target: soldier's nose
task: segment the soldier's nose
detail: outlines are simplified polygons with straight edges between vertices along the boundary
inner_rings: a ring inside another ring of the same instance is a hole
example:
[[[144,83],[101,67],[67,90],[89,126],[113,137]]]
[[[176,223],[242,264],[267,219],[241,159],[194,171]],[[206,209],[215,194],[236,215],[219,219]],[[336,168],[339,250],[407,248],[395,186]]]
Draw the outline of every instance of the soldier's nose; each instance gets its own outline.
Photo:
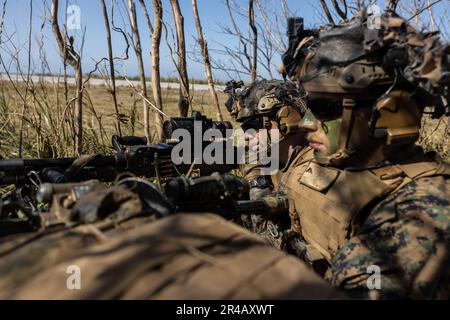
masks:
[[[319,126],[319,122],[314,116],[310,110],[308,110],[305,114],[301,121],[299,125],[300,130],[307,132],[317,131]]]

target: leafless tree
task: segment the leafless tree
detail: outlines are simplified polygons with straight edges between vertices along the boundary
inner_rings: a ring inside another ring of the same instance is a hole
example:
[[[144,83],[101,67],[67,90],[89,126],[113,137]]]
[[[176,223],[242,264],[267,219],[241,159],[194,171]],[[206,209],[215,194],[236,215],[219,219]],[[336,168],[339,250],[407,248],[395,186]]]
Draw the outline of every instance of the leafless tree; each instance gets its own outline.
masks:
[[[441,2],[442,0],[427,1],[426,3],[419,0],[415,0],[410,3],[404,2],[399,3],[399,10],[406,18],[409,15],[408,21],[416,19],[417,27],[426,29],[430,29],[429,26],[425,25],[422,15],[426,11],[430,12],[429,10],[435,5]],[[430,23],[434,23],[434,17],[432,14],[430,18]]]
[[[147,91],[145,73],[143,60],[142,53],[140,33],[138,28],[136,10],[135,4],[133,0],[128,0],[128,6],[129,18],[132,32],[133,46],[137,59],[141,84],[142,95],[148,99]],[[146,101],[143,98],[144,131],[144,133],[148,141],[151,141],[149,118],[149,107]]]
[[[240,3],[232,0],[225,0],[224,3],[227,9],[230,21],[230,25],[219,24],[222,33],[226,35],[235,37],[237,41],[235,46],[225,45],[219,41],[214,41],[215,47],[210,49],[212,54],[211,59],[211,64],[213,69],[224,71],[231,78],[237,77],[238,78],[247,77],[252,78],[253,66],[259,66],[256,69],[256,78],[260,78],[273,77],[272,69],[277,69],[273,59],[277,53],[281,54],[285,52],[286,45],[284,41],[287,18],[290,14],[290,10],[287,7],[286,3],[282,0],[282,12],[276,12],[275,8],[269,8],[268,2],[261,0],[253,1],[258,11],[258,18],[254,12],[254,9],[250,11],[250,3],[245,7],[240,5]],[[248,35],[238,27],[237,19],[246,20],[249,27]],[[259,73],[266,71],[264,77]],[[277,42],[273,40],[277,38]]]
[[[280,37],[280,35],[275,32],[277,30],[270,23],[269,19],[267,16],[268,12],[267,7],[263,6],[260,0],[255,0],[255,3],[264,28],[264,33],[267,34],[270,39],[277,47],[277,51],[281,53],[286,51],[287,48]],[[288,15],[287,10],[287,6],[286,2],[282,0],[281,3],[284,17],[287,21]]]
[[[113,54],[113,50],[111,42],[111,34],[110,23],[109,19],[106,5],[105,0],[101,0],[101,2],[106,30],[107,34],[107,44],[108,48],[110,76],[111,84],[111,91],[110,91],[113,101],[114,107],[116,114],[116,125],[119,135],[122,136],[120,121],[120,114],[119,107],[117,101],[115,75],[114,61]]]
[[[51,17],[52,29],[62,58],[74,69],[76,82],[76,101],[74,113],[75,135],[75,143],[76,153],[80,155],[83,153],[83,125],[82,121],[83,103],[83,78],[81,61],[81,57],[79,53],[77,53],[74,47],[74,40],[72,37],[68,39],[62,34],[58,21],[58,14],[59,0],[52,0],[51,13]]]
[[[150,54],[151,56],[152,72],[151,76],[152,92],[154,101],[154,105],[157,110],[154,110],[155,120],[156,141],[160,141],[162,139],[163,115],[163,107],[161,87],[160,64],[160,47],[162,31],[163,9],[161,0],[152,0],[153,7],[154,25],[152,23],[144,0],[139,0],[142,9],[144,13],[149,30],[151,34],[151,50]]]
[[[198,41],[201,51],[202,56],[204,61],[205,73],[207,80],[210,92],[217,111],[217,115],[218,119],[222,121],[223,119],[216,90],[215,89],[214,82],[211,69],[211,65],[209,55],[207,43],[204,37],[201,22],[198,11],[197,0],[192,0],[192,4],[193,8],[195,23],[196,24]]]
[[[172,9],[175,25],[177,38],[177,48],[178,64],[177,69],[179,74],[180,86],[180,97],[178,107],[180,116],[187,116],[190,104],[189,84],[187,71],[186,56],[185,34],[184,29],[184,18],[181,11],[178,0],[170,0],[170,4]]]
[[[211,49],[212,54],[211,59],[211,65],[213,69],[225,72],[229,78],[241,78],[241,76],[251,76],[253,60],[249,51],[252,46],[252,40],[241,32],[235,19],[236,8],[236,4],[234,1],[226,0],[225,2],[229,15],[231,26],[225,25],[220,25],[223,34],[233,36],[238,40],[235,46],[226,45],[218,41],[214,41],[216,48]],[[202,63],[194,51],[191,55],[192,60]],[[244,8],[239,8],[239,10],[248,11],[248,7]],[[248,14],[241,14],[246,18],[248,23]]]
[[[249,40],[245,38],[244,37],[238,27],[235,21],[232,8],[231,7],[230,0],[226,0],[226,3],[230,19],[233,29],[234,33],[232,32],[228,32],[233,34],[238,37],[240,42],[242,46],[242,54],[244,57],[247,63],[247,67],[249,71],[252,69],[252,63],[251,58],[248,52],[248,44]]]

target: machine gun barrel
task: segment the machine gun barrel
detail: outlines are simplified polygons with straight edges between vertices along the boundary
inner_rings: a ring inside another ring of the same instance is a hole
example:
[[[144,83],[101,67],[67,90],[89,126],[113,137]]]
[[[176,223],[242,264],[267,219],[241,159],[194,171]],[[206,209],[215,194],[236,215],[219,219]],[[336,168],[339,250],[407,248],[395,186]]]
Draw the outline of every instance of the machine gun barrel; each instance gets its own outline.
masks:
[[[8,185],[13,184],[20,185],[24,183],[26,174],[28,172],[31,170],[36,171],[40,171],[45,168],[52,167],[56,167],[65,169],[69,167],[77,158],[53,158],[51,159],[14,159],[0,160],[0,186]]]
[[[118,153],[115,155],[98,155],[90,159],[86,168],[82,168],[77,176],[73,181],[79,181],[96,178],[105,181],[113,181],[117,172],[129,171],[137,175],[147,176],[153,174],[152,167],[146,166],[154,162],[154,152],[161,152],[165,154],[170,154],[171,146],[164,144],[152,146],[142,146],[135,151],[130,153]],[[9,184],[22,185],[27,182],[28,174],[31,172],[41,173],[40,178],[43,178],[44,182],[62,182],[51,178],[58,176],[57,173],[63,175],[66,170],[73,165],[78,158],[74,157],[68,158],[15,159],[0,160],[0,186],[11,185]]]
[[[155,176],[166,177],[173,177],[182,174],[187,173],[190,169],[197,170],[203,175],[208,175],[214,172],[228,172],[239,167],[236,160],[231,164],[221,163],[206,164],[198,163],[193,166],[189,164],[174,165],[171,160],[171,154],[174,144],[159,143],[161,144],[137,146],[130,152],[119,152],[114,155],[100,155],[92,156],[86,165],[80,169],[78,173],[66,179],[65,173],[74,163],[78,158],[21,159],[0,160],[0,187],[11,185],[22,186],[28,183],[30,173],[35,173],[39,175],[40,182],[50,182],[54,183],[67,182],[76,182],[94,179],[106,182],[114,181],[118,174],[126,172],[136,176],[142,176],[150,178]]]

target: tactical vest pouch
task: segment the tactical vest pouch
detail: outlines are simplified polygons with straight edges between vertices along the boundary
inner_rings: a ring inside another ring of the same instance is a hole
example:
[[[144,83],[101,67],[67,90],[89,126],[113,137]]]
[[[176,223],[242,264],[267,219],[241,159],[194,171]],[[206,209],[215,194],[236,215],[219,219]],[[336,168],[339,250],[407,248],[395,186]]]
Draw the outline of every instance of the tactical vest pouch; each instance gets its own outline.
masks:
[[[308,256],[313,260],[319,260],[321,256],[330,262],[339,249],[357,232],[361,223],[365,218],[363,214],[368,206],[374,204],[418,178],[437,175],[450,174],[450,167],[446,162],[438,163],[426,155],[420,154],[408,159],[407,163],[392,165],[378,168],[355,171],[332,168],[299,158],[293,161],[293,165],[282,177],[282,185],[286,190],[289,199],[291,222],[299,221],[291,225],[305,240],[308,245]],[[383,221],[395,219],[395,214],[386,216]],[[307,153],[303,158],[307,158]]]
[[[400,165],[398,166],[401,168],[408,178],[413,179],[423,176],[427,176],[432,175],[436,172],[437,166],[436,162],[421,162],[419,163],[415,163]]]
[[[304,173],[300,179],[300,183],[307,186],[316,191],[323,192],[326,190],[335,182],[339,175],[339,171],[335,169],[321,166],[317,163],[311,162]]]
[[[287,179],[286,186],[294,203],[294,208],[291,208],[291,215],[297,214],[301,224],[300,232],[309,245],[310,256],[314,259],[326,258],[329,262],[352,234],[352,221],[361,210],[375,198],[385,194],[391,188],[368,170],[355,172],[335,169],[310,162],[294,168]],[[316,251],[320,252],[322,257],[317,255]]]

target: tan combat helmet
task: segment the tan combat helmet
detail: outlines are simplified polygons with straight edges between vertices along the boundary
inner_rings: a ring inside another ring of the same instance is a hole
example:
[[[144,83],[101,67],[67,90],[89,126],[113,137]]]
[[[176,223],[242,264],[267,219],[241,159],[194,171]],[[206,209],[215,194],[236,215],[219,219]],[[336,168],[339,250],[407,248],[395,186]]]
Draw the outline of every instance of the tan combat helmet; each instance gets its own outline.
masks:
[[[306,105],[304,101],[304,95],[293,82],[278,80],[262,80],[246,86],[241,82],[230,81],[225,91],[228,92],[229,96],[226,106],[231,115],[237,122],[241,123],[241,128],[246,132],[252,134],[246,130],[252,130],[256,131],[264,129],[269,131],[268,138],[274,141],[269,130],[274,129],[278,129],[280,134],[276,138],[285,141],[298,138],[296,134],[300,134],[299,126],[303,116],[306,111]],[[259,163],[243,165],[241,169],[243,175],[249,180],[253,180],[261,176],[261,168],[265,166]],[[252,199],[259,198],[261,194],[256,188],[252,188],[250,194]],[[276,189],[278,184],[278,177],[271,175],[271,183]],[[298,139],[298,145],[303,145],[307,142],[302,138]],[[270,153],[270,144],[268,147]]]
[[[226,104],[228,110],[232,116],[237,122],[241,122],[243,130],[250,129],[279,129],[281,134],[284,136],[295,133],[299,131],[299,124],[306,110],[306,105],[304,101],[304,95],[297,87],[295,83],[279,80],[262,80],[241,88],[234,88],[237,90],[227,90],[230,95],[229,99]]]
[[[448,107],[450,70],[450,45],[439,43],[438,32],[424,33],[417,30],[404,19],[391,12],[386,12],[377,21],[376,26],[366,12],[361,12],[350,21],[339,25],[324,27],[316,34],[297,40],[294,58],[287,61],[294,61],[296,65],[287,67],[290,78],[297,81],[307,94],[308,107],[324,114],[334,114],[334,119],[339,119],[339,124],[335,132],[338,137],[335,153],[322,161],[326,163],[341,164],[352,155],[374,142],[386,146],[406,145],[414,143],[419,135],[421,117],[425,107],[432,107],[434,117],[441,117]],[[367,117],[361,116],[357,111],[364,107],[371,109]]]

